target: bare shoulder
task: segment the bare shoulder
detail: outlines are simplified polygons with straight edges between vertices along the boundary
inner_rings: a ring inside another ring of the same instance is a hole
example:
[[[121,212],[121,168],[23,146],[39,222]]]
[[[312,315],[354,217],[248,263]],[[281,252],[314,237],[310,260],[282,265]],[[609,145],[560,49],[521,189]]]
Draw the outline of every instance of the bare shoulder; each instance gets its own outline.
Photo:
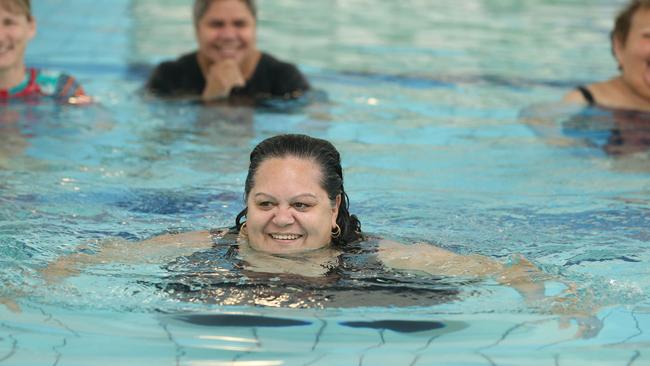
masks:
[[[472,277],[493,275],[501,270],[502,266],[497,262],[487,257],[480,255],[461,255],[429,243],[402,244],[392,241],[384,240],[379,243],[378,258],[387,266],[395,269],[404,270],[413,270],[425,272],[435,275]]]
[[[588,104],[588,102],[585,98],[581,91],[578,90],[578,89],[574,89],[568,93],[563,97],[563,101],[565,102],[577,104]]]
[[[621,82],[619,78],[613,78],[608,80],[594,83],[585,86],[585,87],[599,105],[611,105],[618,98],[620,93],[617,85]],[[567,93],[563,99],[565,102],[581,104],[588,104],[589,100],[586,100],[585,95],[579,89],[575,89],[568,93]]]
[[[204,230],[202,231],[197,231],[172,234],[165,234],[153,237],[142,242],[144,244],[177,245],[212,246],[212,237],[209,231]]]
[[[383,239],[379,242],[378,253],[379,259],[387,266],[398,269],[410,269],[427,271],[434,265],[447,262],[460,256],[452,252],[429,243],[423,243],[405,244]]]
[[[212,238],[209,231],[195,231],[184,233],[159,235],[143,241],[133,243],[129,245],[120,244],[122,245],[105,246],[101,249],[103,254],[109,254],[113,257],[134,257],[126,260],[128,261],[142,261],[156,263],[182,256],[190,255],[197,251],[209,249],[213,246]]]

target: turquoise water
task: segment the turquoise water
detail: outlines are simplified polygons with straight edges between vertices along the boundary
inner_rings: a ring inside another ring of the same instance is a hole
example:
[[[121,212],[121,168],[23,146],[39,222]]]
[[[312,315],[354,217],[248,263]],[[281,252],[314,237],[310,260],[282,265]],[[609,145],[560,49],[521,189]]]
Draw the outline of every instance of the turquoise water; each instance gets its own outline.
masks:
[[[0,160],[0,269],[3,296],[15,299],[22,311],[18,314],[0,306],[0,365],[137,365],[379,365],[642,365],[648,362],[650,315],[649,289],[650,185],[647,155],[610,156],[600,147],[578,141],[557,145],[519,117],[523,109],[542,103],[552,130],[572,111],[552,103],[577,84],[608,78],[617,72],[606,41],[611,19],[621,1],[435,1],[386,2],[348,1],[306,2],[294,0],[260,1],[260,47],[297,63],[327,99],[298,110],[209,109],[145,100],[136,94],[152,64],[194,48],[187,1],[120,1],[44,0],[35,4],[40,30],[27,55],[31,64],[71,71],[100,102],[83,108],[42,105],[2,105]],[[158,264],[140,266],[111,263],[89,267],[60,284],[44,285],[37,269],[85,244],[116,237],[134,241],[172,230],[188,231],[230,225],[242,206],[241,194],[249,150],[265,137],[289,131],[331,139],[342,153],[352,212],[359,215],[366,231],[405,242],[428,241],[461,253],[480,253],[501,260],[520,252],[550,273],[559,274],[594,293],[600,307],[592,319],[562,319],[541,306],[529,307],[514,291],[490,281],[459,285],[459,300],[404,309],[364,306],[342,309],[299,309],[252,306],[221,306],[181,301],[151,286],[169,274]],[[589,321],[591,333],[576,337],[582,320]],[[410,325],[409,332],[393,325]]]

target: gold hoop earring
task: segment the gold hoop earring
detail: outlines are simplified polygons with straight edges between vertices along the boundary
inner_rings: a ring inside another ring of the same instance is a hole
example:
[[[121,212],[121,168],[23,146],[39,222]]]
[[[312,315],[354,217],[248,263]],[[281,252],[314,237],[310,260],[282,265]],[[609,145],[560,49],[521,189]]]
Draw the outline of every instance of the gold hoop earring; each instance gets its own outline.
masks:
[[[335,239],[340,237],[341,233],[341,229],[338,224],[335,224],[335,228],[332,230],[331,237]]]

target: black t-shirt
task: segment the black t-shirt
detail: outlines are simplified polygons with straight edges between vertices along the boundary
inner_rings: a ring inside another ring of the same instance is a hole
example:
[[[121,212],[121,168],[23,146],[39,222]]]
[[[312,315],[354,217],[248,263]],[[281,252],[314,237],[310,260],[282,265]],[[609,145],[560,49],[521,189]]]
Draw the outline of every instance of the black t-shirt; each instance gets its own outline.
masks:
[[[263,53],[252,76],[243,87],[236,87],[231,90],[230,97],[248,97],[257,100],[271,98],[284,98],[288,99],[297,98],[310,88],[306,79],[293,64],[283,62],[266,53]],[[162,97],[196,97],[201,95],[206,85],[206,81],[201,71],[196,52],[181,56],[178,60],[164,62],[157,66],[147,82],[147,89],[155,95]]]

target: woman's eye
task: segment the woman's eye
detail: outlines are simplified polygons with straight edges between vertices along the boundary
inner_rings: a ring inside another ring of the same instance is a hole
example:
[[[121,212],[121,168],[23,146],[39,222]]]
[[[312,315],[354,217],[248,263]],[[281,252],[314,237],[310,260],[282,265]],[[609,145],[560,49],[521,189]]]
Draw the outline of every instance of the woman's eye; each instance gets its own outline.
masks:
[[[311,205],[304,203],[301,202],[297,202],[293,204],[293,207],[297,209],[298,210],[305,210],[312,206]]]
[[[262,208],[269,208],[273,207],[273,202],[268,201],[258,202],[258,206]]]
[[[225,24],[224,23],[223,21],[217,20],[213,20],[209,22],[208,25],[211,28],[223,28]]]
[[[248,22],[244,20],[237,20],[234,22],[234,26],[237,28],[244,28],[248,26]]]

